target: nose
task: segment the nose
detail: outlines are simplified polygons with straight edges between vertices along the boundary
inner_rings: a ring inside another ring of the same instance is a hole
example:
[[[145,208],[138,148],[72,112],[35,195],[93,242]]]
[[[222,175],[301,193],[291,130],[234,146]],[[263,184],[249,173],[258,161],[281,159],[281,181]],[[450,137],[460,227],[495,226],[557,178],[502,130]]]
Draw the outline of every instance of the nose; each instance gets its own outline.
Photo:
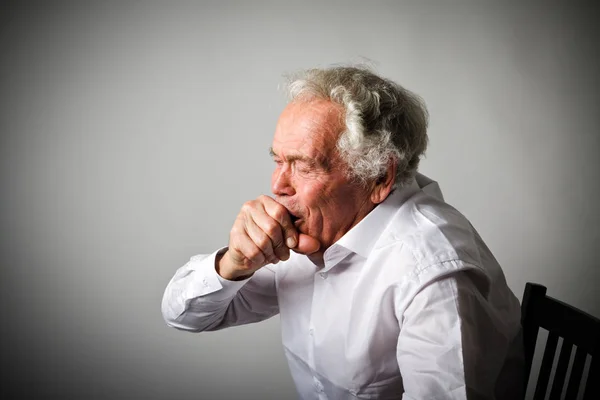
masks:
[[[291,171],[288,165],[284,164],[283,165],[276,167],[272,175],[272,191],[274,195],[279,196],[291,196],[295,194],[295,190],[291,178]]]

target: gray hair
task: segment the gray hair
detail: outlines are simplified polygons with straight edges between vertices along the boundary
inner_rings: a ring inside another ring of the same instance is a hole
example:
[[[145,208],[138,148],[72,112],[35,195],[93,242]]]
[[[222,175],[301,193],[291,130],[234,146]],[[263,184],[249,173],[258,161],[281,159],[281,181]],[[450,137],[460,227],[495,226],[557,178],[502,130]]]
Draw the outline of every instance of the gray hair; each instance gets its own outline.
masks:
[[[343,106],[345,111],[344,121],[346,130],[339,137],[337,147],[340,155],[349,167],[349,177],[365,185],[384,176],[391,160],[397,162],[397,171],[394,183],[394,188],[405,184],[414,177],[421,157],[424,153],[428,142],[427,134],[428,114],[423,99],[392,81],[378,76],[363,67],[349,67],[344,66],[324,69],[311,69],[300,72],[290,78],[287,87],[290,100],[309,100],[314,97],[330,100]]]

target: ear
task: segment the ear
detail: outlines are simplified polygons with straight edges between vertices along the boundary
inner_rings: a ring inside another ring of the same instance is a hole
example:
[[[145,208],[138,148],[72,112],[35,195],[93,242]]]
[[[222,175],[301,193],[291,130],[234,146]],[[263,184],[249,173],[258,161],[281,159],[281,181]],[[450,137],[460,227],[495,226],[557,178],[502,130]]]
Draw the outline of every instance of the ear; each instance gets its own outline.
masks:
[[[378,204],[384,201],[388,196],[391,192],[395,181],[397,168],[397,164],[395,161],[391,161],[388,166],[385,175],[384,175],[377,179],[371,191],[370,199],[374,204]]]

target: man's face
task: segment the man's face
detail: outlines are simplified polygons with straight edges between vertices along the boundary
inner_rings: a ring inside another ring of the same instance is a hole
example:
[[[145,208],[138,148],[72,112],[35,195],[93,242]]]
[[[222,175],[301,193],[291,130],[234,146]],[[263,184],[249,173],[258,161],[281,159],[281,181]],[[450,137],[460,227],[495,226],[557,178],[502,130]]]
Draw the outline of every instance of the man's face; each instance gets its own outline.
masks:
[[[316,100],[291,102],[283,111],[277,124],[272,146],[272,154],[276,165],[272,177],[272,191],[277,201],[288,209],[296,227],[299,231],[315,238],[321,243],[320,253],[333,244],[373,209],[374,205],[370,200],[368,189],[350,180],[346,175],[347,165],[339,157],[336,147],[336,142],[344,128],[343,115],[343,108],[339,105],[326,100]]]

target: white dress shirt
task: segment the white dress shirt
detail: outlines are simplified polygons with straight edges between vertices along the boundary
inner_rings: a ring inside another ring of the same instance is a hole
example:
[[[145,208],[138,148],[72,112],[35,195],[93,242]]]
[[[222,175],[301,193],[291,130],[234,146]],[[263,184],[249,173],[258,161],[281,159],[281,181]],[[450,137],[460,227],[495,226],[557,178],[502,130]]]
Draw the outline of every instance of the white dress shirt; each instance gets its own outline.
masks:
[[[215,254],[195,256],[175,273],[164,294],[162,312],[168,325],[178,329],[193,331],[211,331],[242,324],[257,322],[280,313],[283,345],[291,373],[301,399],[481,399],[514,400],[522,397],[522,340],[520,334],[520,308],[518,300],[507,286],[502,270],[478,234],[465,217],[443,201],[438,184],[419,174],[411,184],[395,191],[324,253],[324,266],[318,267],[306,256],[293,253],[288,261],[263,267],[250,278],[242,281],[227,281],[215,272]]]

